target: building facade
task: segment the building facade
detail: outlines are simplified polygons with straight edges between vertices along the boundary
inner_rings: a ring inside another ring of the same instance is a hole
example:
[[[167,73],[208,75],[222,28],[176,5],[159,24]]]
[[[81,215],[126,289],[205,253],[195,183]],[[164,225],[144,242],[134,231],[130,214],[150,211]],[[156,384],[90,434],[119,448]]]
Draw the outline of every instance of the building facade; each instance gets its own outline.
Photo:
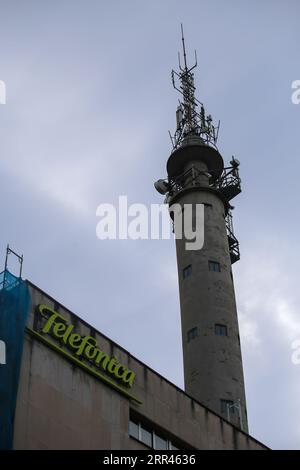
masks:
[[[13,449],[151,449],[265,449],[264,445],[215,413],[158,374],[56,301],[31,283],[26,281],[31,300],[31,305],[26,324],[13,428]]]

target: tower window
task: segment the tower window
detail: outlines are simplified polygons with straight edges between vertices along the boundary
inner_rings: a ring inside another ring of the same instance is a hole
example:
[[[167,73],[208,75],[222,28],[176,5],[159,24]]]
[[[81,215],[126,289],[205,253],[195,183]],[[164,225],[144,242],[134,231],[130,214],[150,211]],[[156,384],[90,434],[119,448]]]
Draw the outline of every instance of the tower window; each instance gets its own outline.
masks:
[[[221,271],[220,267],[220,263],[219,262],[211,261],[210,261],[208,262],[209,266],[209,271],[219,272]]]
[[[221,399],[220,401],[221,407],[221,413],[226,415],[227,417],[228,415],[228,411],[230,414],[234,414],[235,410],[234,403],[232,400]]]
[[[224,336],[228,336],[228,332],[227,327],[226,325],[219,324],[215,324],[215,334],[217,335]]]
[[[192,265],[190,265],[186,266],[183,270],[183,279],[185,279],[191,276],[192,272]]]
[[[188,343],[197,337],[198,337],[198,327],[195,327],[191,329],[187,332],[187,337]]]

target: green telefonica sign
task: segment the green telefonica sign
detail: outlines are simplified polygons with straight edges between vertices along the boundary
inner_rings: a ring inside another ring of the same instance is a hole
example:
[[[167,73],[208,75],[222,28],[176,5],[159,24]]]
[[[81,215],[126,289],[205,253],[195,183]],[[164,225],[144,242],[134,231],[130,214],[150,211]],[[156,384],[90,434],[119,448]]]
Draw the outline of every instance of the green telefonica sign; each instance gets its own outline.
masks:
[[[27,328],[31,334],[45,343],[94,376],[103,381],[129,398],[139,403],[142,403],[127,390],[133,387],[135,377],[135,373],[119,362],[116,356],[111,357],[106,353],[100,350],[96,340],[90,336],[82,336],[74,331],[74,325],[68,323],[66,318],[46,305],[41,304],[37,306],[37,310],[46,321],[44,323],[42,327],[39,331]],[[48,336],[60,341],[55,343]]]

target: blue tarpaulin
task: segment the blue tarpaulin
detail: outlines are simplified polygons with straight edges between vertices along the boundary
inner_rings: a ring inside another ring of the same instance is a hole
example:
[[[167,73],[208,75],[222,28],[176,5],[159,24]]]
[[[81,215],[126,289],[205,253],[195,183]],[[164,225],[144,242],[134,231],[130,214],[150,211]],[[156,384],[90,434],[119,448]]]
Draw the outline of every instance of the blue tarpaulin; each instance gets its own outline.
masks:
[[[0,449],[12,449],[13,441],[13,427],[15,410],[22,353],[24,338],[24,332],[30,307],[30,294],[27,284],[20,278],[16,277],[6,270],[0,273],[0,338],[2,347],[1,350],[5,350],[5,364],[1,364],[4,358],[3,353],[0,362]]]

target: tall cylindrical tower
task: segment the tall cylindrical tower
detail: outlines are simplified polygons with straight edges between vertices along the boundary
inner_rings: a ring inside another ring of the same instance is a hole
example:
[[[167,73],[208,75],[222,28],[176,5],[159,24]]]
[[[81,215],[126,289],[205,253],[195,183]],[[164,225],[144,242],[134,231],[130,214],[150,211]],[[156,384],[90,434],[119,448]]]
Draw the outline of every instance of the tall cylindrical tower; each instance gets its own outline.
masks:
[[[216,147],[218,128],[213,125],[211,116],[206,117],[204,107],[195,97],[193,68],[187,68],[183,34],[184,67],[180,67],[179,73],[173,72],[173,85],[181,92],[183,99],[177,110],[177,129],[173,138],[173,151],[167,162],[168,180],[160,180],[154,185],[158,191],[167,195],[166,200],[170,208],[170,214],[174,221],[175,234],[182,232],[182,238],[176,237],[176,245],[180,299],[185,387],[187,393],[234,424],[247,431],[247,416],[240,340],[233,278],[231,265],[239,259],[239,246],[233,231],[230,201],[241,191],[237,159],[231,158],[230,167],[224,168],[223,159]],[[196,205],[204,207],[204,243],[201,249],[187,249],[186,229],[203,230],[196,223]],[[176,218],[172,209],[176,205],[181,208],[182,219]],[[192,219],[185,219],[184,213],[189,206],[192,211]],[[176,76],[180,82],[178,88],[175,82]],[[194,227],[185,227],[190,223]]]

